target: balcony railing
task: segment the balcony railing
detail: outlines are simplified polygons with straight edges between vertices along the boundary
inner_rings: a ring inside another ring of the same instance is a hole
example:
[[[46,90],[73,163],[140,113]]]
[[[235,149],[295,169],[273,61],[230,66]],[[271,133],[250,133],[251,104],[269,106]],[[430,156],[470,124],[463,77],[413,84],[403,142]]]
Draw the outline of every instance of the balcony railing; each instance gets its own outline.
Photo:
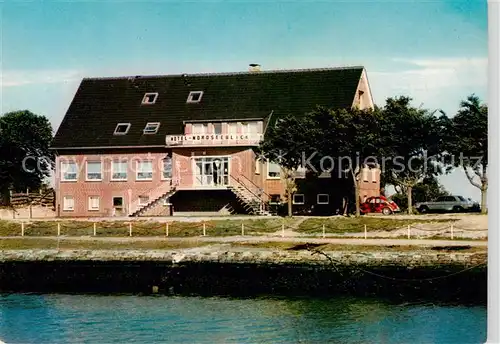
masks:
[[[263,138],[263,134],[190,134],[186,135],[166,135],[166,146],[187,146],[191,147],[196,146],[258,146]]]

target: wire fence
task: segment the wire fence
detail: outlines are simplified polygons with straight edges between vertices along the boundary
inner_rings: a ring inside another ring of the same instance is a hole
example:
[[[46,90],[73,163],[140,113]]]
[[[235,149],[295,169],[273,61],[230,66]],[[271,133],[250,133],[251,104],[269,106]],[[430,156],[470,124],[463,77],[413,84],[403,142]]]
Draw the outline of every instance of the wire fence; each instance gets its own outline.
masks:
[[[0,229],[0,236],[29,236],[33,237],[58,236],[131,237],[162,236],[166,237],[229,236],[252,236],[265,235],[287,237],[292,236],[315,237],[351,237],[362,238],[403,237],[409,239],[419,239],[427,237],[457,239],[468,237],[465,233],[470,233],[473,237],[482,238],[487,237],[487,229],[467,228],[457,226],[451,223],[437,227],[422,226],[421,224],[411,224],[390,228],[383,227],[373,228],[361,224],[359,228],[351,226],[349,228],[335,227],[327,223],[302,228],[291,226],[286,223],[267,225],[258,225],[234,221],[227,223],[199,222],[141,222],[137,221],[119,222],[88,222],[69,223],[62,221],[35,222],[11,223],[7,226]]]

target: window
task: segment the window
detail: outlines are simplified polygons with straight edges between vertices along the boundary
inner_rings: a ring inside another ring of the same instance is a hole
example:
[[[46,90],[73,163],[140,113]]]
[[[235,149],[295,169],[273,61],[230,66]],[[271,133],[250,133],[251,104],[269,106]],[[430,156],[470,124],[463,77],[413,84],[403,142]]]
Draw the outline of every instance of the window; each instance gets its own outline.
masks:
[[[73,211],[74,209],[74,200],[73,196],[64,196],[63,199],[63,211]]]
[[[279,204],[280,202],[280,195],[278,194],[272,194],[271,196],[270,194],[270,199],[269,203],[274,204]]]
[[[255,174],[260,174],[261,172],[261,163],[260,159],[256,159],[258,160],[255,160]]]
[[[114,134],[115,135],[123,135],[127,134],[130,128],[131,124],[129,123],[118,123],[115,129]]]
[[[89,196],[88,201],[88,210],[91,211],[98,211],[100,207],[100,200],[99,196]]]
[[[362,171],[363,181],[368,182],[368,177],[369,169],[367,168],[363,168]]]
[[[123,197],[113,197],[113,207],[118,208],[122,208],[123,206]]]
[[[137,169],[136,180],[152,180],[153,172],[153,168],[152,161],[138,161],[137,164]]]
[[[268,179],[279,179],[280,177],[280,168],[279,164],[271,162],[268,162],[268,176],[267,174]]]
[[[218,122],[220,123],[213,123],[214,130],[214,134],[217,135],[223,134],[222,133],[222,123]]]
[[[307,177],[306,176],[306,168],[302,166],[300,166],[294,171],[295,178],[299,178],[299,179]]]
[[[192,125],[192,133],[195,134],[204,134],[208,133],[208,124],[206,123],[196,123]]]
[[[237,126],[238,128],[237,122],[229,122],[231,123],[227,123],[227,128],[229,129],[227,129],[229,134],[236,134],[237,132]]]
[[[329,204],[329,195],[327,194],[318,194],[317,197],[317,204]]]
[[[61,162],[61,177],[62,181],[77,181],[78,175],[78,168],[76,162]]]
[[[147,205],[149,202],[149,196],[139,196],[139,204],[140,206],[145,205]]]
[[[245,134],[257,134],[258,132],[258,123],[256,122],[242,122],[242,133]]]
[[[160,124],[159,122],[150,122],[152,123],[147,123],[143,131],[143,134],[156,134],[159,128]]]
[[[305,203],[305,199],[304,194],[294,194],[293,197],[293,204],[296,204],[301,205]]]
[[[170,157],[166,157],[168,158],[163,159],[163,163],[162,178],[165,179],[171,179],[172,177],[172,160]]]
[[[373,183],[376,183],[377,181],[377,169],[374,168],[370,170],[371,172],[371,179]]]
[[[86,180],[91,181],[98,181],[102,180],[101,163],[101,162],[97,161],[99,162],[87,162],[86,167],[87,172],[86,176]]]
[[[191,91],[188,96],[187,103],[196,103],[200,102],[203,94],[203,91]]]
[[[111,180],[116,181],[120,181],[127,180],[127,162],[125,161],[113,161],[112,164],[112,175]]]
[[[156,101],[158,97],[158,93],[146,93],[143,98],[142,100],[142,104],[154,104]]]

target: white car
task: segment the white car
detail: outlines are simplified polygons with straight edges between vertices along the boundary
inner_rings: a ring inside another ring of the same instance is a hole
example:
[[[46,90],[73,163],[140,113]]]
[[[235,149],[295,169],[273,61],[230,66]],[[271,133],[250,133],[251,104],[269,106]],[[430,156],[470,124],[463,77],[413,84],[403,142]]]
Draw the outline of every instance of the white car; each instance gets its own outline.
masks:
[[[478,203],[460,196],[442,196],[431,202],[424,202],[416,203],[415,207],[420,213],[435,212],[463,212],[480,211],[480,206]]]

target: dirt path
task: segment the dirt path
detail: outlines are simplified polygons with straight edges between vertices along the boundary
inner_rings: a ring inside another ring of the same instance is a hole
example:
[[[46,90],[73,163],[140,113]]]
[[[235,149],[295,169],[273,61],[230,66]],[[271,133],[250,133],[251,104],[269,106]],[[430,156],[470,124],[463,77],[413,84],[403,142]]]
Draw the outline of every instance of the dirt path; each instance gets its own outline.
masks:
[[[25,240],[40,240],[47,239],[65,241],[63,240],[80,241],[87,241],[122,242],[155,241],[184,242],[202,242],[225,243],[239,243],[243,242],[248,243],[281,242],[294,243],[317,243],[342,245],[397,246],[405,246],[409,245],[422,246],[462,246],[487,247],[487,241],[471,240],[443,240],[421,239],[371,239],[343,238],[311,238],[291,237],[247,236],[209,237],[190,237],[186,238],[176,237],[112,237],[61,237],[54,236],[50,237],[24,237]],[[0,237],[1,239],[22,239],[19,237]]]

